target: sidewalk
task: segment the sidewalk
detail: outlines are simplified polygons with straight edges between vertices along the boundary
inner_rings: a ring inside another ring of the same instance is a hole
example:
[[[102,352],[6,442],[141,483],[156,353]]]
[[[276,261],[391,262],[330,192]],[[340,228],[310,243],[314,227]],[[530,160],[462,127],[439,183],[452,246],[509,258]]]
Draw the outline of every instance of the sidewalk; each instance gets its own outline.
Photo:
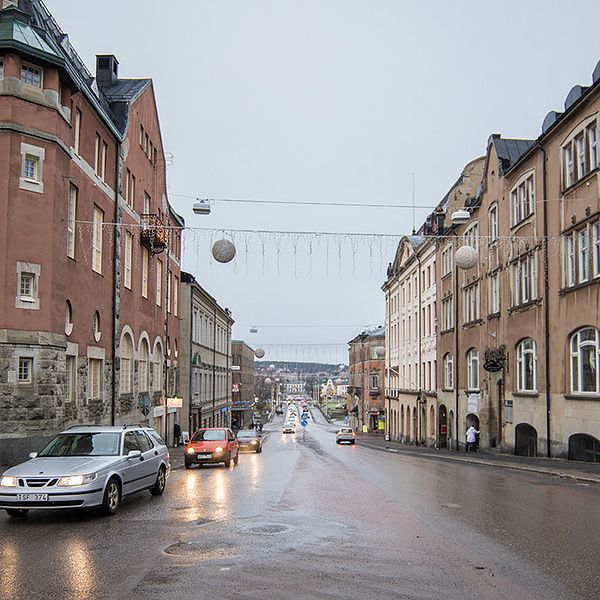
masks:
[[[566,460],[557,458],[523,457],[486,451],[482,451],[467,454],[464,450],[460,452],[449,450],[415,446],[393,441],[385,441],[384,435],[376,434],[357,434],[357,443],[378,450],[432,459],[438,459],[489,466],[493,466],[525,471],[541,473],[555,476],[575,479],[588,482],[600,483],[600,464]]]

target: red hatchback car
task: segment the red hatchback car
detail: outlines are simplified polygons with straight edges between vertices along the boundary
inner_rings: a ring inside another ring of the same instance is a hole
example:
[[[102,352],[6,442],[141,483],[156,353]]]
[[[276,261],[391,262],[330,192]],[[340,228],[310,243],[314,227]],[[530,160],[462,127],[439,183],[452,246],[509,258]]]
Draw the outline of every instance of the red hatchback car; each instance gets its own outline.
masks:
[[[224,463],[227,467],[233,462],[234,466],[238,464],[238,442],[235,436],[231,430],[227,428],[206,428],[197,430],[185,447],[185,468],[190,469],[193,464],[218,463]]]

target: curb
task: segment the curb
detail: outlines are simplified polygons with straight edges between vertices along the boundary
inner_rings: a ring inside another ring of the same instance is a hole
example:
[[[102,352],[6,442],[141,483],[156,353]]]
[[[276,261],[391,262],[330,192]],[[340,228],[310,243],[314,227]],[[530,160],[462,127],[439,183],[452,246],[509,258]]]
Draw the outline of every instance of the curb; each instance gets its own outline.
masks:
[[[406,450],[395,449],[371,444],[357,440],[359,444],[372,449],[401,455],[404,454],[421,458],[432,459],[440,459],[474,465],[492,466],[521,471],[550,475],[561,478],[567,478],[579,481],[590,483],[600,484],[600,478],[596,478],[579,473],[575,474],[565,473],[542,468],[536,468],[530,466],[496,462],[483,460],[471,460],[452,456],[423,454]]]

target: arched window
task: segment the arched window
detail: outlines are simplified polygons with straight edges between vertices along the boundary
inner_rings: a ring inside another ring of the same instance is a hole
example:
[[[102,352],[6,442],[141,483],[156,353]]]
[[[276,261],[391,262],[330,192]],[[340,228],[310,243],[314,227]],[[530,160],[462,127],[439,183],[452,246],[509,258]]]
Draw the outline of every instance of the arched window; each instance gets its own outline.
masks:
[[[140,350],[138,360],[138,370],[139,392],[145,392],[149,391],[149,351],[147,339],[142,339],[140,346]]]
[[[453,389],[454,385],[453,360],[452,354],[448,353],[445,354],[443,359],[444,377],[444,389]]]
[[[528,338],[521,341],[517,347],[517,391],[528,392],[537,391],[537,364],[536,343],[532,338]]]
[[[65,334],[70,335],[73,330],[73,321],[72,306],[69,300],[67,300],[66,303],[65,326]]]
[[[163,359],[162,350],[161,346],[157,344],[155,348],[154,357],[153,373],[154,391],[161,391],[163,387]]]
[[[467,352],[467,386],[469,390],[479,390],[479,354],[477,349],[473,348]]]
[[[600,380],[598,367],[600,358],[600,331],[595,328],[590,327],[578,330],[571,338],[570,348],[571,360],[571,391],[574,393],[600,393]]]
[[[131,337],[127,332],[123,337],[121,347],[120,370],[120,390],[121,394],[131,393],[132,389],[132,363],[133,345]]]

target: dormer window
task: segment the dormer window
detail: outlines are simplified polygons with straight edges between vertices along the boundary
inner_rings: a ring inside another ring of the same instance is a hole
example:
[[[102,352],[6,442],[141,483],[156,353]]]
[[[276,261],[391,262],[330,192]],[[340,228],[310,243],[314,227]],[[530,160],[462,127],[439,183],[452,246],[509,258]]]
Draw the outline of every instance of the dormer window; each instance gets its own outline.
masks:
[[[43,72],[42,68],[29,64],[23,62],[21,69],[21,80],[26,84],[38,88],[42,88],[42,78]]]
[[[563,188],[569,188],[592,171],[598,167],[597,135],[596,124],[595,120],[581,130],[575,133],[562,148],[563,162]]]

